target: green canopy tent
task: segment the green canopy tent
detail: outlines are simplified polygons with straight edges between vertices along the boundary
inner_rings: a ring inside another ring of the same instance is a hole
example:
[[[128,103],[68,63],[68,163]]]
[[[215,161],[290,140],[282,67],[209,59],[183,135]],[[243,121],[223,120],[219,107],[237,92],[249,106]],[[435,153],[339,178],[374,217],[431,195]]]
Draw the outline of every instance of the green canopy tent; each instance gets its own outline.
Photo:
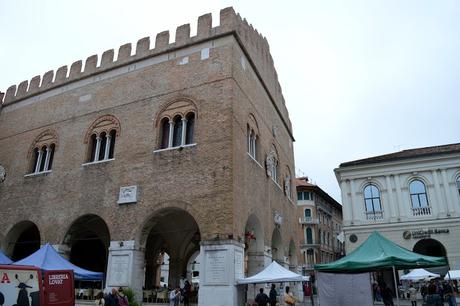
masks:
[[[326,264],[318,264],[314,266],[315,270],[320,272],[339,273],[355,273],[370,272],[388,269],[393,269],[395,285],[397,290],[396,275],[395,270],[443,266],[447,265],[447,260],[443,257],[437,257],[427,256],[412,252],[398,245],[384,237],[375,230],[359,247],[348,255],[336,261]],[[399,305],[399,298],[397,293],[396,295]]]

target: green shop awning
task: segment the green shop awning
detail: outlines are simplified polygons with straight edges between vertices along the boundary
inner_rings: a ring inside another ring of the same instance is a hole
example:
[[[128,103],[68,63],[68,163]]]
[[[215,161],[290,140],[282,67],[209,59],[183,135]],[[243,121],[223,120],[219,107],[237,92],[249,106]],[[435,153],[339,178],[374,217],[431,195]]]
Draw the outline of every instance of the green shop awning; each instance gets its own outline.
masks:
[[[384,237],[375,230],[359,247],[348,255],[334,262],[326,264],[318,264],[314,266],[314,269],[321,272],[342,273],[355,273],[375,271],[394,267],[399,270],[417,268],[443,266],[447,265],[447,260],[443,257],[437,257],[427,256],[412,252],[400,246]]]

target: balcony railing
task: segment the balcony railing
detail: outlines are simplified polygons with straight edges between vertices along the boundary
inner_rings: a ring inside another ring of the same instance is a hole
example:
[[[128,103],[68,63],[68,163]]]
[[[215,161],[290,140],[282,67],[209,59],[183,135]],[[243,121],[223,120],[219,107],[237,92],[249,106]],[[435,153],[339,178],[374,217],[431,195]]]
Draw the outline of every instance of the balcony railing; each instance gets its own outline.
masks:
[[[299,218],[299,223],[302,224],[319,224],[319,220],[318,218],[306,217],[303,217]]]
[[[383,220],[383,211],[367,211],[366,213],[365,211],[366,219],[367,220],[374,221],[378,221]]]
[[[431,215],[431,207],[427,206],[429,207],[422,207],[412,208],[413,217],[414,216],[420,216]]]
[[[300,247],[303,248],[315,248],[319,247],[319,243],[318,242],[314,240],[309,242],[305,240],[301,240],[300,243]]]

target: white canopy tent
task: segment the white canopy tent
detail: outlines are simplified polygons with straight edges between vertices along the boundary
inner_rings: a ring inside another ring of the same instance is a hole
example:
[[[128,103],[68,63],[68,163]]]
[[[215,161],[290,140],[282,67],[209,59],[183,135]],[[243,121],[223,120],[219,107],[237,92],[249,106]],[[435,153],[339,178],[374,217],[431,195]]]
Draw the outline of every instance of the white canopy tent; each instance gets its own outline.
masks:
[[[454,280],[457,279],[455,280],[460,280],[460,270],[450,270],[446,275],[444,279],[448,281],[450,276],[450,279]]]
[[[289,270],[285,268],[280,265],[275,261],[274,261],[262,271],[257,274],[247,278],[237,280],[237,284],[254,284],[267,283],[290,282],[297,282],[308,281],[310,277],[300,275]]]
[[[424,269],[420,269],[415,269],[410,272],[407,274],[401,276],[399,280],[419,281],[427,279],[436,278],[440,277],[440,275],[438,274],[432,273]]]

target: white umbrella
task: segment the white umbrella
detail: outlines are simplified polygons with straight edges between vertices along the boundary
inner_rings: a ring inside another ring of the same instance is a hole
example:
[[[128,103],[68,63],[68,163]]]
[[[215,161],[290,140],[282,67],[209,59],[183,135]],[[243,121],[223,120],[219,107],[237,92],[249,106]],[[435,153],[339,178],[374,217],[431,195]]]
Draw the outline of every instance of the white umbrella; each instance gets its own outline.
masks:
[[[421,280],[427,279],[440,277],[440,275],[438,274],[432,273],[423,269],[415,269],[411,271],[411,272],[400,277],[400,281],[401,280],[420,281]]]
[[[459,280],[460,278],[460,270],[450,270],[446,275],[444,279],[447,280],[449,280],[449,275],[450,277],[450,279],[454,280],[455,279]]]

